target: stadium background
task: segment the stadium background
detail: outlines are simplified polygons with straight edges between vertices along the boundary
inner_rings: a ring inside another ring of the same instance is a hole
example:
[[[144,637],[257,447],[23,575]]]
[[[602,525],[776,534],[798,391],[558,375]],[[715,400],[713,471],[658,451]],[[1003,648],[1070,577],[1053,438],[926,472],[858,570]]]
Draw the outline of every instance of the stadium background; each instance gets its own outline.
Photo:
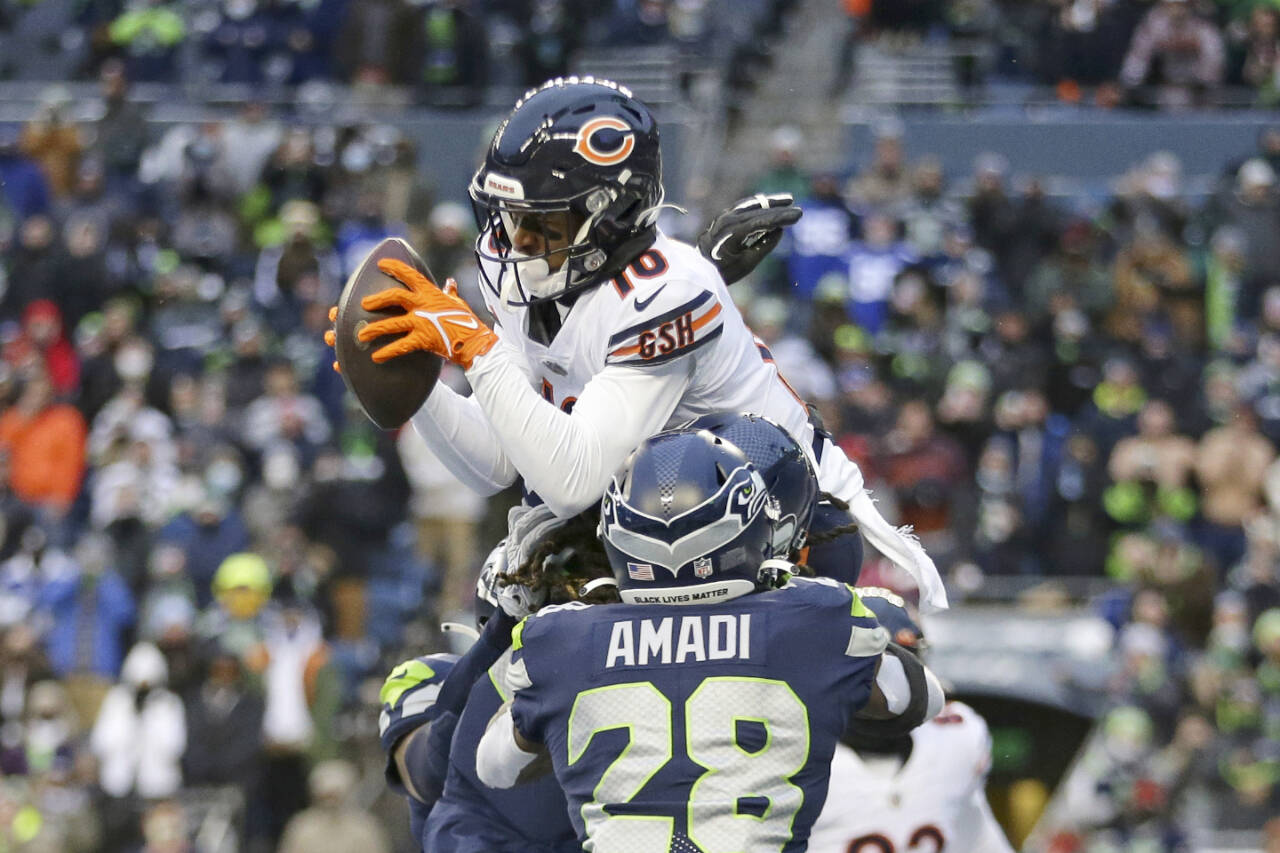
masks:
[[[524,87],[558,73],[595,73],[631,85],[661,118],[669,198],[691,209],[664,225],[687,237],[718,207],[749,191],[793,191],[807,212],[789,241],[734,294],[792,383],[817,404],[836,438],[862,465],[888,517],[914,524],[947,576],[955,609],[928,622],[933,666],[989,719],[995,739],[990,795],[1000,821],[1024,850],[1277,850],[1280,799],[1280,463],[1280,233],[1277,9],[1267,0],[846,0],[181,0],[6,0],[0,3],[0,335],[0,848],[8,850],[251,850],[280,849],[410,849],[400,803],[383,788],[376,745],[376,688],[392,663],[440,642],[434,624],[461,609],[480,552],[501,535],[511,496],[468,500],[411,434],[379,434],[344,395],[319,336],[345,273],[383,235],[408,235],[438,273],[468,276],[472,227],[464,186],[489,132]],[[869,554],[868,580],[900,584]]]

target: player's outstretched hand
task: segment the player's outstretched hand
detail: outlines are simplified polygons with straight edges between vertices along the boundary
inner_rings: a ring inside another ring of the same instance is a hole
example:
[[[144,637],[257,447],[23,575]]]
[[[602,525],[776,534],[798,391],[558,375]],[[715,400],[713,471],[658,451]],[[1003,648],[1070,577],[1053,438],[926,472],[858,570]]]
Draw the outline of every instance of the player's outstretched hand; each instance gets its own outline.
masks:
[[[544,505],[533,507],[519,505],[509,510],[508,523],[508,533],[500,573],[505,579],[517,573],[528,560],[537,546],[550,533],[564,524],[565,520],[557,517]],[[534,590],[522,584],[512,583],[508,580],[497,584],[497,603],[506,614],[519,619],[536,611],[546,600],[545,590]]]
[[[778,244],[785,228],[802,218],[802,210],[794,205],[794,198],[788,193],[771,195],[759,194],[738,201],[715,217],[699,237],[697,243],[700,252],[717,266],[726,284],[732,284],[749,274]]]
[[[356,334],[359,340],[369,342],[385,335],[399,334],[399,338],[375,351],[370,358],[379,363],[416,351],[428,351],[469,369],[475,358],[489,351],[498,338],[458,295],[456,283],[450,278],[443,289],[406,263],[392,259],[384,259],[378,262],[379,270],[404,284],[406,288],[390,288],[363,298],[360,305],[368,312],[394,307],[401,308],[406,313],[368,324]]]

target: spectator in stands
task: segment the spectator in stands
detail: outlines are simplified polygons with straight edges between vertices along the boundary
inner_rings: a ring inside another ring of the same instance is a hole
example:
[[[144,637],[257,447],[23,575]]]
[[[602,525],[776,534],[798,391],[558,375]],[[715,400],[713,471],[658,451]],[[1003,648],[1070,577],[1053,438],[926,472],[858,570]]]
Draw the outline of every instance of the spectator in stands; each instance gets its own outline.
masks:
[[[9,274],[9,287],[0,299],[0,317],[15,319],[20,318],[28,305],[61,290],[60,278],[64,271],[60,270],[56,244],[57,232],[52,219],[43,213],[37,213],[24,219],[18,229],[18,245],[13,253]]]
[[[279,360],[272,363],[266,372],[264,394],[250,403],[245,410],[242,439],[247,446],[261,453],[277,442],[285,442],[294,446],[303,460],[309,461],[330,438],[331,427],[318,400],[314,397],[301,391],[293,365],[289,361]]]
[[[903,139],[904,127],[898,121],[885,121],[872,128],[875,137],[872,161],[865,169],[849,182],[845,189],[845,201],[850,209],[861,215],[870,208],[889,207],[902,204],[910,197],[912,191],[911,176],[906,162]]]
[[[1244,274],[1247,281],[1256,286],[1264,287],[1280,280],[1280,248],[1273,236],[1280,231],[1280,201],[1276,192],[1276,175],[1269,164],[1261,158],[1253,158],[1243,163],[1237,174],[1235,190],[1223,203],[1223,216],[1228,223],[1238,228],[1244,239],[1246,256]]]
[[[473,106],[480,102],[488,73],[488,47],[485,29],[485,17],[471,0],[435,0],[426,4],[417,25],[412,55],[422,57],[421,66],[412,70],[413,80],[419,87],[426,102],[443,106]]]
[[[850,320],[873,335],[878,334],[885,325],[889,312],[889,300],[899,276],[909,267],[917,263],[917,258],[907,245],[897,238],[897,222],[887,215],[876,212],[863,217],[863,239],[851,242],[848,251],[848,312]]]
[[[0,445],[8,449],[12,466],[13,491],[35,507],[43,523],[53,525],[54,543],[62,542],[70,532],[62,526],[80,489],[85,470],[86,426],[82,416],[73,406],[55,401],[53,384],[41,364],[29,368],[16,401],[0,415]]]
[[[0,629],[27,623],[35,628],[40,597],[48,580],[72,573],[76,570],[62,549],[50,546],[44,529],[35,525],[30,525],[21,531],[16,551],[0,567]]]
[[[230,504],[227,498],[210,490],[190,510],[179,514],[157,532],[156,543],[169,543],[180,548],[184,552],[186,571],[194,584],[197,605],[202,609],[210,603],[212,586],[220,565],[233,554],[245,550],[249,544],[248,531],[238,509]]]
[[[105,109],[95,128],[93,150],[102,160],[109,186],[128,186],[137,172],[139,160],[147,141],[145,113],[139,105],[129,99],[129,82],[123,62],[113,59],[103,63],[99,72],[99,81]]]
[[[38,645],[36,631],[30,623],[10,622],[6,612],[4,621],[8,626],[0,637],[0,724],[10,731],[21,731],[24,720],[32,713],[28,697],[34,685],[41,683],[49,683],[52,673],[46,660]]]
[[[809,194],[798,202],[805,212],[801,220],[789,229],[784,240],[787,244],[788,281],[792,285],[789,293],[803,304],[812,298],[820,279],[828,273],[836,272],[847,279],[847,251],[856,223],[838,192],[838,185],[833,174],[814,175]]]
[[[1013,237],[1017,226],[1017,209],[1007,194],[1005,184],[1008,168],[1008,161],[1003,155],[988,152],[979,156],[975,161],[973,190],[968,202],[967,212],[974,243],[991,254],[995,261],[995,268],[1003,275],[1007,265],[1007,259],[1015,244]]]
[[[186,23],[183,18],[180,3],[163,0],[133,0],[109,25],[107,33],[112,44],[124,54],[129,79],[145,81],[166,81],[176,78],[176,64],[178,49],[187,36]]]
[[[162,653],[151,643],[139,643],[130,650],[121,673],[121,681],[109,690],[96,717],[90,738],[90,747],[99,763],[99,783],[110,802],[104,813],[107,820],[106,849],[117,849],[135,834],[142,801],[175,795],[182,783],[181,759],[187,744],[188,732],[182,700],[167,688],[167,667]]]
[[[193,853],[196,849],[189,839],[191,832],[188,826],[187,814],[179,802],[167,798],[155,803],[145,810],[141,819],[143,844],[138,853]]]
[[[359,850],[368,853],[389,853],[391,848],[381,827],[368,815],[351,805],[350,800],[358,780],[355,768],[347,761],[333,760],[318,764],[310,774],[309,783],[312,805],[291,820],[281,841],[279,853],[338,853],[342,851]]]
[[[322,202],[327,186],[325,174],[315,161],[315,149],[309,132],[304,128],[294,127],[286,132],[282,141],[263,170],[262,182],[271,195],[272,209],[281,209],[285,202],[296,199],[316,203]],[[382,6],[386,4],[379,3],[373,5]],[[364,8],[358,5],[351,8]]]
[[[1239,348],[1239,337],[1247,320],[1253,320],[1258,312],[1258,294],[1246,285],[1244,274],[1247,264],[1245,235],[1238,227],[1227,225],[1214,230],[1210,242],[1210,252],[1205,260],[1204,279],[1205,319],[1205,337],[1210,348],[1216,352]]]
[[[1108,472],[1118,488],[1125,485],[1134,493],[1135,503],[1153,501],[1159,514],[1168,515],[1180,521],[1187,521],[1195,510],[1196,500],[1189,487],[1196,459],[1195,443],[1189,438],[1177,433],[1173,408],[1164,400],[1154,399],[1146,402],[1139,413],[1137,434],[1120,440],[1116,445],[1108,462]],[[1138,500],[1136,492],[1149,487],[1155,492]],[[1113,498],[1107,497],[1109,507]]]
[[[1184,340],[1198,333],[1202,314],[1194,288],[1195,283],[1190,260],[1175,241],[1152,223],[1143,221],[1135,228],[1132,240],[1119,251],[1113,268],[1114,296],[1107,322],[1108,329],[1114,339],[1137,345],[1142,339],[1145,327],[1153,321],[1167,322],[1183,333],[1176,336]]]
[[[811,179],[798,159],[804,141],[802,131],[791,125],[780,125],[772,131],[769,137],[768,167],[759,177],[751,189],[752,193],[789,193],[796,199],[804,198],[809,189]]]
[[[802,399],[820,406],[832,402],[836,395],[835,378],[830,368],[818,355],[807,338],[788,330],[787,325],[788,308],[783,300],[773,297],[761,297],[752,302],[747,312],[752,330],[766,346],[779,371]]]
[[[91,422],[106,403],[117,393],[124,381],[123,373],[138,379],[152,368],[147,359],[147,350],[134,342],[139,304],[129,297],[121,296],[110,299],[101,309],[101,324],[94,323],[78,341],[82,377],[77,404],[84,417]],[[131,346],[125,347],[126,342],[131,342]]]
[[[415,430],[401,430],[395,443],[412,491],[410,513],[417,529],[417,553],[438,569],[442,577],[440,599],[432,605],[434,612],[447,619],[467,612],[474,598],[474,582],[477,567],[479,524],[485,509],[485,501],[464,488],[428,447]]]
[[[314,610],[290,590],[283,590],[264,614],[264,646],[266,665],[263,675],[264,702],[263,737],[267,752],[264,787],[272,819],[272,838],[278,837],[288,820],[306,805],[306,768],[314,762],[335,757],[334,722],[341,698],[341,686]]]
[[[0,128],[0,202],[19,223],[32,216],[49,212],[52,202],[50,187],[38,164],[21,151],[17,133],[9,129]]]
[[[895,427],[885,438],[884,474],[887,485],[893,490],[903,523],[910,524],[930,554],[947,555],[956,548],[951,527],[954,503],[960,499],[967,474],[962,449],[955,440],[936,429],[934,416],[928,404],[921,400],[909,400],[900,407]]]
[[[80,365],[74,348],[64,333],[62,313],[54,302],[48,299],[38,299],[28,304],[23,312],[21,333],[4,347],[4,359],[19,372],[23,372],[29,364],[35,364],[47,374],[57,396],[66,400],[79,386]]]
[[[1097,250],[1097,236],[1089,222],[1076,220],[1061,232],[1057,249],[1037,266],[1028,279],[1024,299],[1032,322],[1042,322],[1063,311],[1073,308],[1080,310],[1091,318],[1100,318],[1111,305],[1114,295],[1111,279],[1101,262]]]
[[[233,786],[248,796],[256,796],[262,768],[262,740],[264,705],[262,696],[250,686],[240,658],[215,642],[205,662],[205,675],[199,686],[185,697],[185,712],[188,728],[200,735],[189,739],[182,762],[185,781],[188,785]]]
[[[1134,33],[1120,73],[1120,82],[1140,100],[1164,107],[1186,107],[1205,100],[1223,80],[1225,69],[1225,49],[1222,35],[1211,21],[1199,16],[1189,0],[1162,0],[1146,14]],[[1146,85],[1154,87],[1153,98],[1134,90]]]
[[[55,197],[63,197],[69,193],[75,178],[83,148],[80,131],[76,124],[65,117],[71,94],[63,87],[54,87],[42,93],[40,109],[30,122],[24,126],[20,143],[23,152],[40,164]]]
[[[92,692],[92,685],[108,683],[120,674],[125,648],[126,633],[134,624],[136,616],[135,602],[128,586],[115,568],[115,557],[110,541],[103,536],[90,534],[80,540],[74,553],[74,560],[66,564],[63,572],[47,578],[38,603],[51,622],[45,637],[49,661],[55,673],[62,679],[82,680],[86,685],[83,692]]]
[[[1262,487],[1266,470],[1276,456],[1275,447],[1259,433],[1256,414],[1248,404],[1237,405],[1230,421],[1207,432],[1199,443],[1196,456],[1196,472],[1203,494],[1202,510],[1203,518],[1197,534],[1200,544],[1216,557],[1219,570],[1224,572],[1234,567],[1244,554],[1245,546],[1244,524],[1252,519],[1263,507]]]
[[[266,667],[264,609],[272,592],[272,577],[267,562],[251,550],[230,555],[221,562],[213,579],[212,588],[215,600],[202,613],[197,624],[197,632],[204,641],[217,640],[226,650],[239,656],[249,671],[259,675]]]
[[[341,29],[343,36],[338,45],[338,59],[349,80],[358,84],[405,84],[415,77],[410,63],[419,56],[412,51],[413,40],[418,28],[416,11],[403,0],[369,0],[349,5]]]
[[[928,262],[934,262],[941,258],[946,235],[963,224],[965,216],[962,206],[948,196],[941,162],[935,157],[927,157],[914,166],[911,176],[912,193],[903,203],[899,216],[902,222],[905,242],[916,255]]]

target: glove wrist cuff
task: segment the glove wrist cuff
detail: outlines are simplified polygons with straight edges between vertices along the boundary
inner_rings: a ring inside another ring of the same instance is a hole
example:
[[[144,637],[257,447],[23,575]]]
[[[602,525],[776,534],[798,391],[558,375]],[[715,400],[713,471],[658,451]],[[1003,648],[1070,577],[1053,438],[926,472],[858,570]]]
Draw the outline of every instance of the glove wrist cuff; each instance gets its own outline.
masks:
[[[451,360],[460,365],[466,370],[470,370],[476,359],[488,353],[498,342],[498,335],[491,330],[486,329],[471,337],[461,344],[451,356]]]

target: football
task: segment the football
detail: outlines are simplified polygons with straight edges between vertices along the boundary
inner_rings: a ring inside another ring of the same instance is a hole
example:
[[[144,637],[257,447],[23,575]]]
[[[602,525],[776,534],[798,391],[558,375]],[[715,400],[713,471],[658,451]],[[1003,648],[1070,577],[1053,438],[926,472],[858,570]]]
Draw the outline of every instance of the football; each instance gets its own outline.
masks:
[[[348,279],[339,300],[335,326],[337,359],[345,384],[354,394],[368,417],[381,428],[390,429],[399,428],[422,406],[437,380],[443,360],[437,355],[423,351],[415,352],[378,364],[371,357],[374,351],[396,339],[397,335],[386,335],[368,342],[359,341],[356,334],[369,323],[402,313],[401,309],[394,307],[371,312],[360,307],[363,297],[394,287],[405,287],[400,282],[379,270],[377,264],[381,259],[396,259],[408,264],[435,281],[422,259],[404,239],[389,237],[377,245]]]

